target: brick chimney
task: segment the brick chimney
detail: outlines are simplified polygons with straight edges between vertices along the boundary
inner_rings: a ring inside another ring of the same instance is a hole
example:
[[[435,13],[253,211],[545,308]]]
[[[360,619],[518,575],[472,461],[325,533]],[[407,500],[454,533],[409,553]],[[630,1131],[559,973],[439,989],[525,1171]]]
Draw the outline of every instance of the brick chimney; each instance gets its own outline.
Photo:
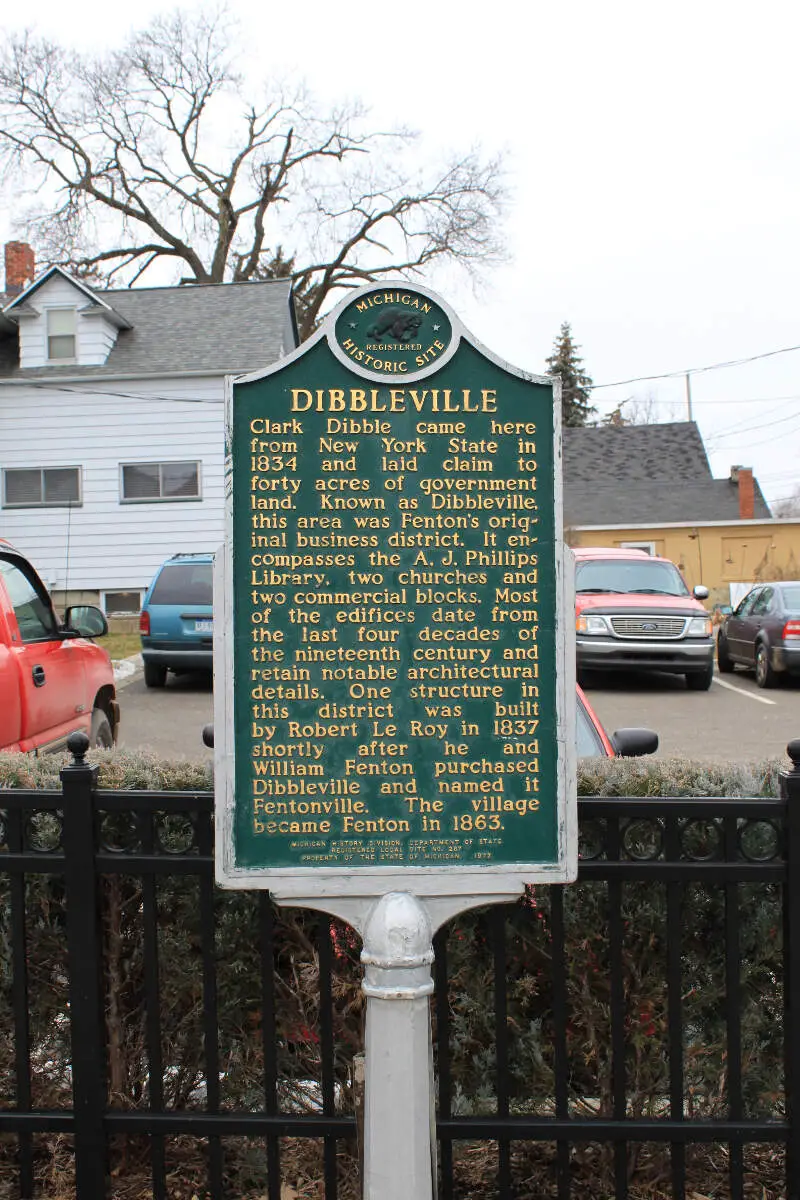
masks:
[[[739,508],[739,517],[743,520],[749,520],[754,519],[754,481],[752,469],[740,466],[731,468],[731,482],[738,484]]]
[[[5,289],[8,296],[15,297],[25,290],[34,279],[35,269],[35,257],[33,249],[27,243],[19,242],[10,242],[5,244]]]

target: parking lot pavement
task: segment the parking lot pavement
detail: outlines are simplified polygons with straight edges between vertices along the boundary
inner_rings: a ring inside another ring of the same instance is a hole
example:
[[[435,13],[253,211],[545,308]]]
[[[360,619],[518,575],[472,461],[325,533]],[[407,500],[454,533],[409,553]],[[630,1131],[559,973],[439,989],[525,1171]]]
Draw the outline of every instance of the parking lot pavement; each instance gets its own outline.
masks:
[[[591,676],[585,692],[608,732],[624,727],[646,726],[659,732],[659,757],[681,756],[711,760],[758,761],[767,758],[784,759],[787,742],[800,736],[800,679],[788,681],[774,689],[758,689],[751,674],[737,671],[724,677],[716,676],[709,692],[689,692],[682,676],[607,673]],[[119,743],[121,749],[147,750],[160,757],[212,762],[213,752],[202,745],[202,727],[213,720],[213,697],[211,675],[169,675],[165,689],[147,689],[140,668],[118,679],[122,719]]]
[[[177,676],[169,674],[164,689],[147,689],[142,675],[139,671],[118,684],[121,720],[118,748],[125,750],[145,750],[160,758],[185,760],[211,763],[214,752],[202,744],[202,727],[213,721],[213,694],[211,673],[194,673]]]
[[[788,680],[775,689],[758,689],[752,674],[737,671],[723,677],[716,674],[709,692],[689,692],[682,677],[656,674],[598,674],[590,678],[586,693],[593,707],[609,732],[628,726],[643,726],[657,730],[660,739],[658,755],[662,757],[683,756],[710,760],[755,761],[770,758],[786,759],[786,744],[800,735],[800,680]]]

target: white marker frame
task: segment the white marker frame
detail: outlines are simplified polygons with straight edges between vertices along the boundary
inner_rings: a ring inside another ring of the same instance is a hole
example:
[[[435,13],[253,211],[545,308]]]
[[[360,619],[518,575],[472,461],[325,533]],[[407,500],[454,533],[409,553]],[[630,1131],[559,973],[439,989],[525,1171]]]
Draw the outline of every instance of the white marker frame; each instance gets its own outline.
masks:
[[[226,498],[225,546],[216,554],[214,582],[214,667],[216,879],[225,888],[268,889],[277,902],[319,908],[342,916],[357,925],[374,901],[390,892],[409,892],[429,902],[435,925],[452,914],[472,906],[497,902],[519,895],[527,884],[568,883],[577,877],[577,815],[575,693],[574,575],[572,554],[562,538],[563,518],[560,381],[532,375],[509,365],[474,339],[440,298],[424,287],[388,282],[382,287],[412,290],[429,297],[446,311],[452,322],[454,345],[464,339],[501,370],[522,379],[554,388],[553,458],[555,468],[553,525],[555,536],[556,602],[556,774],[557,860],[552,862],[487,865],[463,864],[428,866],[342,866],[250,868],[237,867],[234,860],[235,774],[235,745],[233,719],[234,672],[232,637],[235,600],[232,575],[233,503],[230,491]],[[374,290],[372,286],[347,296],[311,339],[279,363],[237,379],[226,379],[225,429],[233,428],[234,384],[260,380],[282,369],[330,334],[341,311],[361,294]],[[226,471],[231,470],[230,447],[226,447]],[[347,366],[360,375],[353,363],[348,359]],[[439,370],[441,359],[431,369]]]

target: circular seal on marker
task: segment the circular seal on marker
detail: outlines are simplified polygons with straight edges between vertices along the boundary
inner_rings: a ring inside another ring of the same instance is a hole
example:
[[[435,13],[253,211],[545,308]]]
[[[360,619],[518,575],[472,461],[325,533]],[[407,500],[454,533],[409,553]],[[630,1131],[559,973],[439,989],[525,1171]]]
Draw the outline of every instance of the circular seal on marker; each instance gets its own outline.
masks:
[[[457,345],[451,317],[439,302],[420,291],[392,283],[380,287],[372,286],[362,290],[343,307],[335,321],[330,343],[335,355],[356,372],[373,380],[388,381],[415,380],[437,369],[452,357]]]

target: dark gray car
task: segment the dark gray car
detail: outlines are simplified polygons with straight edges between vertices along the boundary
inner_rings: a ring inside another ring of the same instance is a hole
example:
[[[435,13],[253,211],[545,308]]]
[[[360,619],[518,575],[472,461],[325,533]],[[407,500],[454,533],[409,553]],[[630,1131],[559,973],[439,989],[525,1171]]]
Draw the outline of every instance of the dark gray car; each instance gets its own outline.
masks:
[[[754,669],[757,685],[763,688],[774,687],[785,674],[800,674],[800,581],[783,581],[755,585],[720,626],[717,648],[718,667],[721,673],[731,673],[737,664]]]

